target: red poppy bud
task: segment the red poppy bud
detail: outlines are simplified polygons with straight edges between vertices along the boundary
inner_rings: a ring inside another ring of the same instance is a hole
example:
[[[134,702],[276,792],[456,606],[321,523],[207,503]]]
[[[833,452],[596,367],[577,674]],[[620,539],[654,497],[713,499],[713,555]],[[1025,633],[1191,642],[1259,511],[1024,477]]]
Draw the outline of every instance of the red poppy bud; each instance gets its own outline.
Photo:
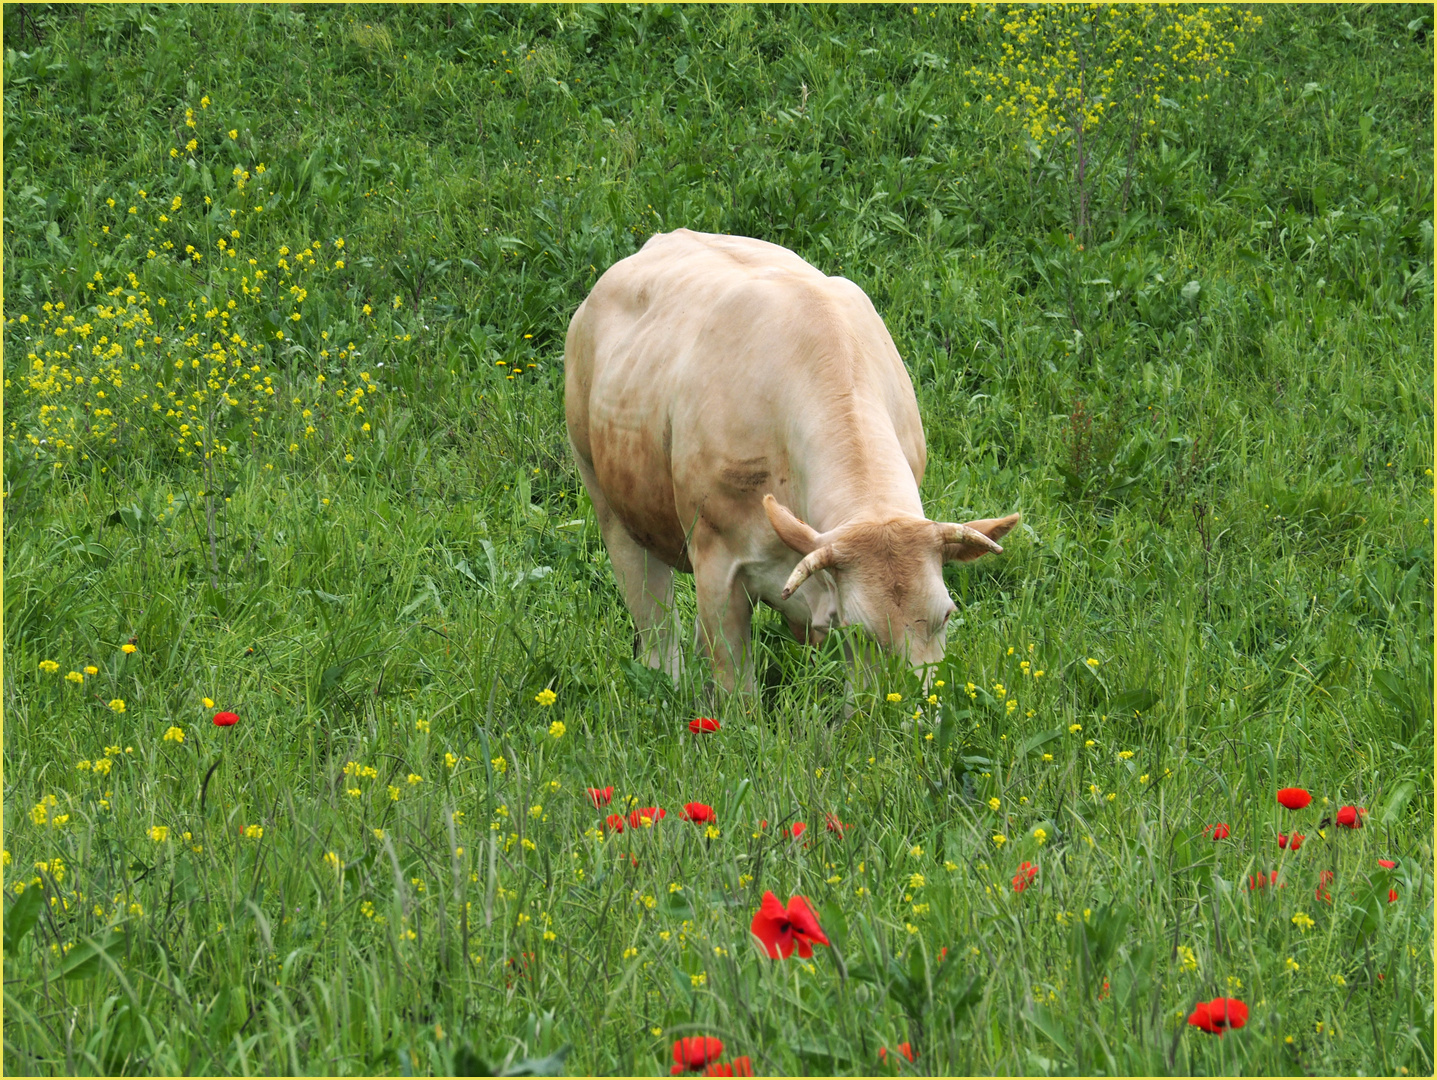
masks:
[[[1230,830],[1227,824],[1223,823],[1216,823],[1205,828],[1204,832],[1209,833],[1213,841],[1230,838]]]
[[[671,1068],[671,1074],[677,1075],[685,1071],[698,1071],[721,1056],[723,1049],[723,1041],[711,1036],[694,1036],[676,1040],[673,1046],[673,1056],[674,1064]]]
[[[614,788],[612,785],[602,788],[587,788],[588,797],[596,808],[601,808],[608,805],[612,798]]]
[[[1363,828],[1364,823],[1362,819],[1368,813],[1367,809],[1348,805],[1340,808],[1337,813],[1335,819],[1337,825],[1351,829]]]
[[[216,726],[227,727],[236,724],[239,720],[238,714],[228,711],[222,711],[215,714],[213,718],[213,722]]]
[[[681,818],[697,824],[716,822],[716,814],[712,807],[702,803],[693,802],[686,803]]]
[[[615,833],[623,833],[625,822],[623,816],[619,814],[610,814],[605,820],[606,827]]]
[[[691,720],[688,725],[691,732],[696,734],[703,733],[715,732],[719,731],[721,726],[718,720],[712,718],[702,717]]]
[[[1024,860],[1020,865],[1012,880],[1014,892],[1022,892],[1027,888],[1038,874],[1038,867]]]
[[[1312,795],[1305,789],[1294,787],[1288,787],[1278,790],[1277,795],[1277,800],[1284,807],[1294,810],[1304,808],[1312,802]]]

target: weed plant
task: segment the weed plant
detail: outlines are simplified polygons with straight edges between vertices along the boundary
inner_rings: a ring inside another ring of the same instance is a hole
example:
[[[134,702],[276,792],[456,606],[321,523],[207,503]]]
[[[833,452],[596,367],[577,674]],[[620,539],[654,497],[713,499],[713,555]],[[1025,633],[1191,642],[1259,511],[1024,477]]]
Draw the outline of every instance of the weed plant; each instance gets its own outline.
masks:
[[[986,7],[28,6],[4,9],[4,1054],[8,1073],[664,1073],[679,1039],[714,1036],[757,1072],[1429,1074],[1433,1071],[1432,17],[1425,6],[1014,12]],[[1024,512],[1004,555],[946,571],[959,607],[933,697],[901,669],[845,717],[840,651],[799,646],[774,616],[758,620],[763,692],[708,710],[698,661],[678,686],[631,661],[632,630],[566,446],[561,351],[569,317],[600,274],[656,232],[683,227],[770,239],[863,286],[886,321],[916,385],[930,448],[924,507],[939,521]],[[830,945],[774,962],[749,933],[765,893],[807,896]],[[1075,79],[1060,43],[1092,46],[1110,80]],[[1197,1003],[1239,999],[1247,1021],[1223,1035]],[[1296,785],[1315,798],[1288,810],[1275,792]]]

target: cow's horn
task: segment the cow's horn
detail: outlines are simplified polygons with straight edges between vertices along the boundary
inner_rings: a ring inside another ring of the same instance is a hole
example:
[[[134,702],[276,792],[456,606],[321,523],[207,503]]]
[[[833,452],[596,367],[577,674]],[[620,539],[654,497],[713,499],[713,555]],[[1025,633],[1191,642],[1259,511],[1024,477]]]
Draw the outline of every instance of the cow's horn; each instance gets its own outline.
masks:
[[[787,580],[781,594],[781,598],[786,600],[816,571],[829,568],[837,563],[837,555],[832,544],[826,544],[805,556],[796,567]]]
[[[964,524],[942,523],[938,524],[938,533],[945,560],[969,561],[987,553],[1000,553],[1004,550],[995,542],[1017,525],[1021,515],[1013,514],[1001,519],[985,519]]]
[[[786,545],[803,555],[808,555],[822,546],[818,533],[775,499],[771,493],[763,497],[763,506],[771,526]]]

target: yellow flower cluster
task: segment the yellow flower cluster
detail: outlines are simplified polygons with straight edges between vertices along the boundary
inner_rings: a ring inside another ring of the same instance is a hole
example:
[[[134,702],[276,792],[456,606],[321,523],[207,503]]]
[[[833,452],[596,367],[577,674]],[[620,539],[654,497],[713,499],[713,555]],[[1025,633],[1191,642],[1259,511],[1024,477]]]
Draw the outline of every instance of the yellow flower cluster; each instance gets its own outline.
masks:
[[[95,270],[77,309],[60,300],[5,319],[5,347],[24,362],[3,384],[12,394],[6,443],[58,468],[108,452],[150,443],[197,465],[233,453],[232,439],[247,432],[256,439],[262,418],[279,415],[311,437],[316,429],[283,404],[292,397],[266,369],[276,353],[289,354],[311,292],[344,269],[344,239],[311,239],[270,252],[245,250],[244,229],[266,211],[267,192],[259,189],[270,179],[262,162],[249,169],[236,165],[234,190],[190,204],[179,194],[154,199],[143,187],[106,198],[97,208],[102,225],[90,242],[114,269]],[[379,388],[367,374],[331,393],[320,373],[303,407],[308,415],[347,417],[364,413],[363,398]],[[331,340],[330,330],[301,334],[305,351],[323,368],[353,363],[369,339],[367,304],[362,342]],[[169,175],[156,179],[154,188],[178,187],[189,167],[175,147]],[[195,246],[200,235],[210,236],[228,211],[211,260]],[[196,111],[189,109],[186,124],[197,127]],[[184,149],[193,155],[200,144],[192,138]]]
[[[1137,134],[1157,124],[1147,113],[1184,87],[1202,91],[1213,78],[1228,76],[1239,38],[1261,26],[1261,16],[1223,5],[1188,8],[1139,3],[1127,5],[1098,4],[980,9],[962,17],[965,22],[992,18],[999,22],[998,50],[990,66],[969,68],[965,73],[982,94],[982,102],[1016,123],[1039,148],[1066,132],[1089,132],[1124,114]],[[1194,93],[1196,101],[1207,101],[1208,93]]]
[[[31,809],[30,816],[32,823],[38,826],[48,826],[52,828],[59,828],[65,825],[69,819],[69,814],[58,814],[52,813],[59,803],[55,795],[44,795]]]

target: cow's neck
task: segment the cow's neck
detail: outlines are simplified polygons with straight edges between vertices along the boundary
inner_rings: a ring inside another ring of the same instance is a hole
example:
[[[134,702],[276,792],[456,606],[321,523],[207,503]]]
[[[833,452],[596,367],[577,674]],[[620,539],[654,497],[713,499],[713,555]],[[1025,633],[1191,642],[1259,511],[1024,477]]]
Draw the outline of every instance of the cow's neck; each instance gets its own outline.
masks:
[[[840,436],[830,432],[820,451],[803,456],[806,463],[796,512],[821,534],[854,520],[882,521],[898,517],[924,517],[918,486],[893,430],[885,425],[854,425]]]

